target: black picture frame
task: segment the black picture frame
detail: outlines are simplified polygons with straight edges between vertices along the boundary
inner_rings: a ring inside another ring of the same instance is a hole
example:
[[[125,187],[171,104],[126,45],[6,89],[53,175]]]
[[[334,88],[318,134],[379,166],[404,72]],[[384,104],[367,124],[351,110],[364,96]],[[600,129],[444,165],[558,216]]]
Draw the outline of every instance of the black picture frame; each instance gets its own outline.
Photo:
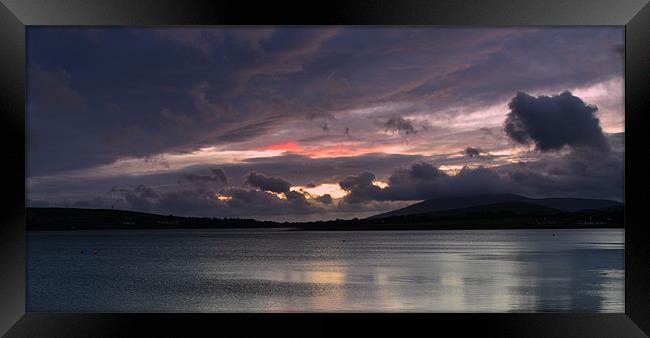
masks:
[[[415,328],[428,335],[441,332],[468,333],[504,337],[559,337],[564,336],[613,337],[642,337],[650,333],[650,238],[644,215],[644,204],[648,189],[648,178],[643,164],[649,133],[643,130],[648,124],[650,101],[650,7],[647,0],[610,1],[606,0],[430,1],[422,0],[301,3],[290,3],[233,1],[131,0],[84,1],[80,0],[0,0],[0,137],[4,148],[2,159],[5,174],[2,186],[5,199],[0,216],[0,333],[8,337],[93,336],[184,336],[201,333],[212,336],[224,334],[229,329],[237,329],[236,335],[267,334],[273,331],[284,334],[305,336],[350,333],[350,328],[362,333],[392,333],[405,335]],[[105,314],[25,313],[25,306],[25,89],[25,25],[228,25],[232,24],[289,24],[300,25],[323,24],[370,25],[452,25],[459,26],[624,25],[626,33],[625,58],[626,171],[625,208],[625,314],[554,313],[528,314],[269,314]]]

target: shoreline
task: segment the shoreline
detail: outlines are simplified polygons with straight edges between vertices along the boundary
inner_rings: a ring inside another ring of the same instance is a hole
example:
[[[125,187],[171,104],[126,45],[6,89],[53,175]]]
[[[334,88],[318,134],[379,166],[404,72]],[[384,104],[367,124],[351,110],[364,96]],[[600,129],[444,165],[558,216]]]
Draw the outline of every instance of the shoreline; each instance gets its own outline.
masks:
[[[340,231],[355,232],[378,231],[440,231],[461,230],[465,231],[478,230],[570,230],[593,229],[624,229],[624,226],[614,226],[610,225],[604,226],[590,226],[569,225],[565,226],[525,226],[503,227],[492,227],[488,226],[484,227],[470,226],[442,226],[430,227],[414,226],[392,227],[345,228],[334,227],[322,228],[281,227],[238,227],[231,228],[205,227],[161,228],[83,228],[75,229],[67,228],[45,229],[29,229],[25,232],[41,232],[64,231],[94,231],[117,230],[125,230],[129,231],[134,230],[266,230],[306,232],[313,231]]]
[[[390,231],[407,230],[411,231],[430,230],[533,229],[563,229],[624,228],[623,208],[596,209],[573,212],[547,211],[518,206],[495,206],[491,205],[478,208],[445,210],[440,212],[386,217],[388,218],[342,219],[315,221],[290,221],[282,222],[249,218],[225,218],[191,217],[168,215],[161,215],[119,210],[85,209],[27,208],[26,231],[72,230],[149,229],[290,229],[294,231]]]

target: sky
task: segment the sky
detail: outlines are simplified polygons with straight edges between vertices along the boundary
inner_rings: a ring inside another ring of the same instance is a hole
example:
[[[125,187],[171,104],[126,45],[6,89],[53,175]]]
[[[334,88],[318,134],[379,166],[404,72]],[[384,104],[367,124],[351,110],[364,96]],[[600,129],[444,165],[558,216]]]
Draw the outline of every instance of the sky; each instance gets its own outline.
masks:
[[[364,217],[402,207],[430,198],[497,193],[514,193],[530,197],[583,197],[624,201],[624,34],[623,26],[498,28],[341,26],[277,27],[63,27],[33,26],[27,27],[27,206],[110,208],[189,216],[238,217],[284,221],[302,221]]]

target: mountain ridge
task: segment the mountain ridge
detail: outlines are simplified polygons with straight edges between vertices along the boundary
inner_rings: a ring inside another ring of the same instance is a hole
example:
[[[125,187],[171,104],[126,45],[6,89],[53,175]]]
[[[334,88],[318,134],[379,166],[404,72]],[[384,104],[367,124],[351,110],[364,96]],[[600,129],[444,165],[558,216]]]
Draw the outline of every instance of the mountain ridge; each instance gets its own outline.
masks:
[[[428,199],[403,208],[367,217],[366,219],[378,219],[387,218],[395,216],[404,216],[433,213],[442,211],[466,208],[501,203],[518,202],[538,205],[542,207],[553,208],[563,212],[573,212],[587,210],[601,209],[611,207],[619,207],[625,204],[611,200],[597,199],[575,198],[529,198],[524,196],[513,194],[484,194],[482,195],[463,196],[444,198]]]

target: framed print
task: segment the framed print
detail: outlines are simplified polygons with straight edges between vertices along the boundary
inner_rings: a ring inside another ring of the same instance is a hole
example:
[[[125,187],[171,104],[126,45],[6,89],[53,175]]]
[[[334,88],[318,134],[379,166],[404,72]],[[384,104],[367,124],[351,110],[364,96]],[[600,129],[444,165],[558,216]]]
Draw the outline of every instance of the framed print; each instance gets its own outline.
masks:
[[[644,336],[650,330],[646,240],[643,209],[647,181],[643,167],[648,82],[650,8],[646,2],[496,2],[328,4],[297,17],[270,5],[251,9],[232,2],[164,2],[2,1],[3,129],[7,173],[2,236],[2,332],[9,336],[190,335],[219,326],[250,334],[280,330],[306,335],[291,323],[298,321],[322,329],[321,334],[337,334],[338,323],[352,324],[364,332],[400,332],[399,327],[444,326],[467,334],[475,330],[497,336]]]

